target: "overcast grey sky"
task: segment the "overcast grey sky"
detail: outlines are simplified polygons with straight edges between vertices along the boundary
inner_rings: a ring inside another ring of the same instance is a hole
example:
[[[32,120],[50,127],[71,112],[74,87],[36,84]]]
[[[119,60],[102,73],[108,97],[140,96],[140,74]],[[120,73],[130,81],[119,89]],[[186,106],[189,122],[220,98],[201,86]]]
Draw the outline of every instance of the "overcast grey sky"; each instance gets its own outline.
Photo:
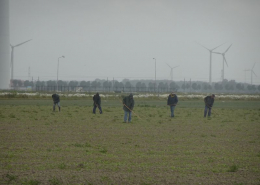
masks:
[[[152,58],[156,58],[157,80],[170,79],[170,69],[167,64],[180,67],[174,69],[173,79],[178,80],[189,79],[209,82],[209,51],[197,44],[197,42],[210,49],[222,44],[224,44],[214,51],[224,52],[230,44],[234,44],[225,55],[229,66],[225,68],[225,78],[229,80],[235,80],[239,82],[250,82],[250,72],[245,72],[244,69],[251,69],[256,61],[254,69],[257,77],[253,77],[253,84],[260,84],[260,0],[254,0],[117,0],[10,0],[10,42],[14,45],[33,38],[33,40],[16,48],[14,58],[15,65],[14,78],[28,80],[28,68],[31,67],[31,76],[36,80],[39,75],[40,80],[57,80],[57,67],[58,57],[64,55],[66,59],[60,59],[59,80],[76,80],[113,79],[120,81],[125,78],[134,79],[155,79],[155,62]],[[214,54],[212,58],[212,82],[221,81],[222,56]]]

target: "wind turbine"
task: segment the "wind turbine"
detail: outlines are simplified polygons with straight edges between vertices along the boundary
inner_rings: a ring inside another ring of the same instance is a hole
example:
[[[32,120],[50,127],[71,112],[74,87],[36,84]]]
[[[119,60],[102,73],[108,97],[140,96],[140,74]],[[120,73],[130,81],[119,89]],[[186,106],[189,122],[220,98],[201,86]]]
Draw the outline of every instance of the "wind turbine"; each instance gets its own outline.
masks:
[[[256,77],[257,76],[253,70],[254,67],[256,63],[255,62],[252,68],[253,69],[244,70],[247,71],[251,71],[251,84],[252,86],[253,73]]]
[[[217,54],[221,54],[223,58],[223,63],[222,76],[222,82],[224,79],[224,61],[226,64],[228,68],[227,60],[226,62],[225,54],[229,49],[232,45],[232,43],[227,49],[226,51],[222,53],[218,52],[211,52]]]
[[[179,67],[179,66],[172,67],[168,64],[166,63],[171,69],[171,74],[170,72],[171,76],[171,81],[173,81],[173,69]]]
[[[210,85],[212,81],[212,54],[213,50],[214,50],[224,44],[224,43],[212,49],[209,49],[202,45],[198,43],[200,45],[206,49],[210,52],[210,60],[209,75],[209,81]]]
[[[15,45],[14,46],[10,44],[11,48],[11,65],[10,63],[11,67],[11,81],[13,81],[14,71],[14,48],[24,44],[27,42],[31,41],[33,39],[29,39],[31,40],[28,40],[19,44]]]

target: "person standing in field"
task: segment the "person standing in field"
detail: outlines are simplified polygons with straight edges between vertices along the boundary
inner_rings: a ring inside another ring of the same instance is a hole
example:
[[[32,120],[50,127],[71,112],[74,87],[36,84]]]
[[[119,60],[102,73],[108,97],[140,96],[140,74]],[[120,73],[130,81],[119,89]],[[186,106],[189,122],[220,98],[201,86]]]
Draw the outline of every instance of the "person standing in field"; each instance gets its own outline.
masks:
[[[173,91],[168,97],[167,104],[168,105],[170,106],[171,116],[172,117],[174,117],[174,113],[175,107],[176,106],[178,102],[178,98],[176,94],[175,95]]]
[[[127,119],[129,123],[131,122],[132,118],[132,113],[134,106],[134,102],[135,104],[132,92],[130,95],[123,98],[123,103],[124,117],[124,121],[126,124]],[[128,115],[129,113],[129,117]],[[128,119],[127,118],[128,116]]]
[[[54,94],[52,95],[53,103],[53,111],[55,111],[56,104],[57,105],[59,109],[59,113],[61,109],[60,106],[60,98],[58,94]]]
[[[100,99],[99,93],[96,93],[93,97],[93,107],[94,105],[93,110],[93,114],[97,113],[96,112],[96,108],[98,107],[100,114],[102,114],[101,101],[101,97]]]
[[[204,99],[205,106],[204,113],[204,117],[208,116],[207,115],[207,113],[209,118],[211,115],[211,110],[214,103],[214,101],[215,95],[213,94],[210,96],[206,96]]]

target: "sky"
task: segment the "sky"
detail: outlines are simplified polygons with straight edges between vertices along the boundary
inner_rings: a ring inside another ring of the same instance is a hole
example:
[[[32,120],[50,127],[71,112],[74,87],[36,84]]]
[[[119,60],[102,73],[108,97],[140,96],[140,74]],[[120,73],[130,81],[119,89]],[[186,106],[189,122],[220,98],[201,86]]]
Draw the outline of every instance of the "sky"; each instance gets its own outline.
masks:
[[[244,71],[254,66],[253,70],[257,76],[253,76],[253,84],[260,84],[260,0],[254,0],[117,0],[10,0],[9,6],[10,10],[10,43],[15,45],[31,39],[30,41],[14,49],[14,78],[25,80],[31,79],[44,81],[51,80],[57,80],[57,69],[59,69],[58,80],[64,80],[91,81],[97,79],[104,79],[121,81],[126,78],[132,80],[140,79],[154,80],[156,75],[157,80],[171,79],[169,64],[172,67],[179,66],[173,69],[173,80],[177,81],[188,80],[209,82],[210,52],[204,48],[212,49],[218,46],[214,51],[222,53],[232,44],[230,48],[225,55],[228,66],[225,65],[225,79],[251,83],[251,71]],[[212,82],[221,82],[221,71],[223,67],[223,60],[222,55],[212,54]],[[59,59],[62,55],[66,57]]]

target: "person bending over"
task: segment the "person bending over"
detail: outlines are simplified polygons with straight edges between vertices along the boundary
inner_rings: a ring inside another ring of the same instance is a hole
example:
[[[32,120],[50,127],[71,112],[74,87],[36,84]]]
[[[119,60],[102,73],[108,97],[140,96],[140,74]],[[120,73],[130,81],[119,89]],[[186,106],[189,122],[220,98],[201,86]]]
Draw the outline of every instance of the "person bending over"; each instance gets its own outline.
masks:
[[[211,115],[211,110],[213,106],[214,102],[215,95],[213,94],[210,96],[206,96],[204,99],[205,106],[204,113],[204,117],[206,117],[208,115],[209,118]]]
[[[53,111],[55,111],[56,104],[58,107],[60,112],[61,109],[60,104],[60,98],[58,94],[54,94],[52,95],[53,103]]]
[[[100,99],[99,93],[96,93],[93,97],[93,107],[94,105],[93,110],[93,114],[97,113],[96,112],[96,108],[98,107],[100,114],[102,114],[101,101],[101,97]]]

